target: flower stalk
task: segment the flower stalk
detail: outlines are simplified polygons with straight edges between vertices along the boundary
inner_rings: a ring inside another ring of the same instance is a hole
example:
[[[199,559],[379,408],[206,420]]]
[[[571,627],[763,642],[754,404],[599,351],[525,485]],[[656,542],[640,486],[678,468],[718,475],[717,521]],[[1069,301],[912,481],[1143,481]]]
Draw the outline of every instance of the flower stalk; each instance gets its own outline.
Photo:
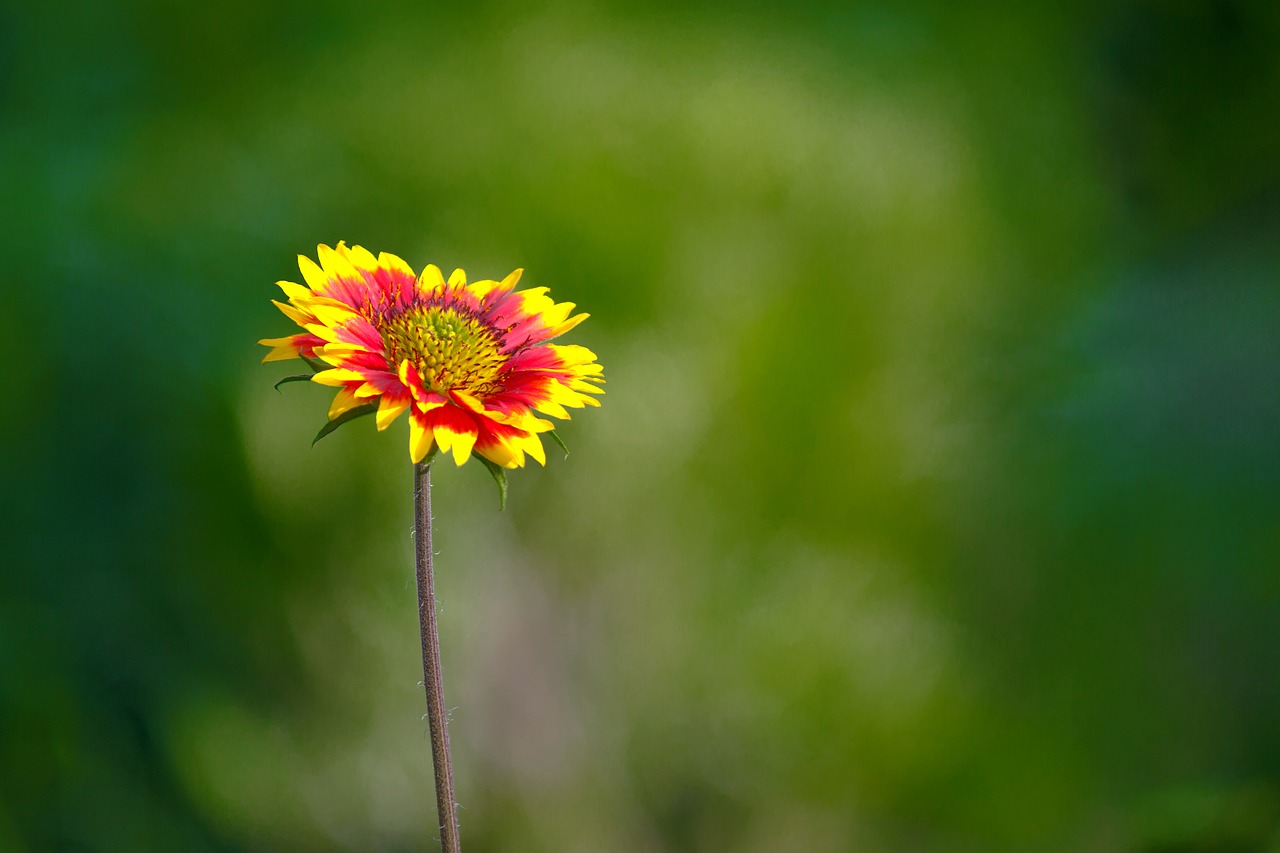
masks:
[[[460,837],[449,744],[434,590],[429,466],[437,455],[450,455],[458,467],[476,455],[499,485],[499,510],[506,504],[507,470],[524,467],[528,458],[545,465],[544,432],[564,450],[563,442],[543,415],[568,420],[569,410],[598,406],[605,379],[594,353],[582,346],[550,343],[588,317],[573,313],[574,303],[554,303],[545,287],[516,290],[523,271],[516,269],[500,281],[485,279],[469,282],[463,269],[457,269],[446,279],[438,266],[429,263],[419,275],[400,257],[338,242],[337,247],[317,246],[318,262],[299,255],[299,269],[306,284],[277,281],[288,302],[273,302],[301,330],[291,335],[258,341],[270,349],[263,362],[301,359],[311,371],[281,378],[275,385],[305,381],[338,389],[315,442],[356,418],[373,415],[378,431],[386,430],[401,414],[408,413],[409,456],[414,468],[416,570],[424,677],[442,852],[460,853]]]
[[[416,569],[425,691],[432,751],[442,853],[460,853],[460,836],[456,811],[456,800],[451,763],[434,591],[430,483],[430,460],[414,464],[415,525],[414,529]]]

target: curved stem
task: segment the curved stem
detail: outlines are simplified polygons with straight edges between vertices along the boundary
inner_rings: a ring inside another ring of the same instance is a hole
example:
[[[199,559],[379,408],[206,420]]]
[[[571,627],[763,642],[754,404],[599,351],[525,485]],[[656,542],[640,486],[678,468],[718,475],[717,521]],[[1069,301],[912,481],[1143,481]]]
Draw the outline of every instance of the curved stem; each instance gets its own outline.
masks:
[[[456,810],[456,801],[450,755],[434,592],[430,488],[430,462],[415,464],[415,553],[425,690],[432,750],[442,853],[460,853],[460,838]]]

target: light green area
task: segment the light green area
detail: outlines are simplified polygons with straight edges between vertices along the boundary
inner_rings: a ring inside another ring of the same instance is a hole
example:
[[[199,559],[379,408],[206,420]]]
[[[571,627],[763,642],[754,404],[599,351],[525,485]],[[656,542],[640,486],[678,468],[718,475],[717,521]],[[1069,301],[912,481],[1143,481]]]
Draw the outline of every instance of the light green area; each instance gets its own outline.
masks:
[[[597,352],[609,384],[602,405],[558,426],[572,453],[512,474],[505,512],[483,467],[434,463],[440,622],[464,844],[469,851],[1277,851],[1280,834],[1280,15],[1266,3],[982,6],[911,3],[538,8],[512,3],[436,12],[409,3],[365,10],[331,4],[141,3],[7,11],[0,19],[0,187],[10,404],[0,408],[0,510],[8,535],[0,581],[0,850],[391,851],[428,849],[435,820],[413,588],[408,427],[358,419],[312,448],[333,391],[299,383],[271,386],[302,363],[261,365],[256,339],[290,334],[273,281],[302,281],[293,256],[339,240],[487,279],[510,272],[593,315],[564,339]]]

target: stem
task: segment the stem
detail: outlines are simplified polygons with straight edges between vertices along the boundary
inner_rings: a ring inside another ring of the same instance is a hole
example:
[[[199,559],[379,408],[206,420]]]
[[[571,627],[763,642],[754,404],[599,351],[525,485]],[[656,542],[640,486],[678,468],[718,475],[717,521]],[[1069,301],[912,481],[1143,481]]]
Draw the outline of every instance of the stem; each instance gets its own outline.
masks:
[[[430,462],[415,464],[415,552],[425,691],[432,748],[442,853],[460,853],[460,838],[456,810],[456,801],[450,755],[434,592],[430,489]]]

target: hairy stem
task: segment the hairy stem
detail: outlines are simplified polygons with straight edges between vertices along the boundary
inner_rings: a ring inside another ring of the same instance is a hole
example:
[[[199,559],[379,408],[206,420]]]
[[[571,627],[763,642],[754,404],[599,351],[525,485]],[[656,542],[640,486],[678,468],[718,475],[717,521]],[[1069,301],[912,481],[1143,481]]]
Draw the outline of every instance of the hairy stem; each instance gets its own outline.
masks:
[[[415,554],[424,678],[432,750],[442,853],[460,853],[460,838],[456,810],[456,802],[450,754],[434,591],[430,487],[430,462],[415,464]]]

